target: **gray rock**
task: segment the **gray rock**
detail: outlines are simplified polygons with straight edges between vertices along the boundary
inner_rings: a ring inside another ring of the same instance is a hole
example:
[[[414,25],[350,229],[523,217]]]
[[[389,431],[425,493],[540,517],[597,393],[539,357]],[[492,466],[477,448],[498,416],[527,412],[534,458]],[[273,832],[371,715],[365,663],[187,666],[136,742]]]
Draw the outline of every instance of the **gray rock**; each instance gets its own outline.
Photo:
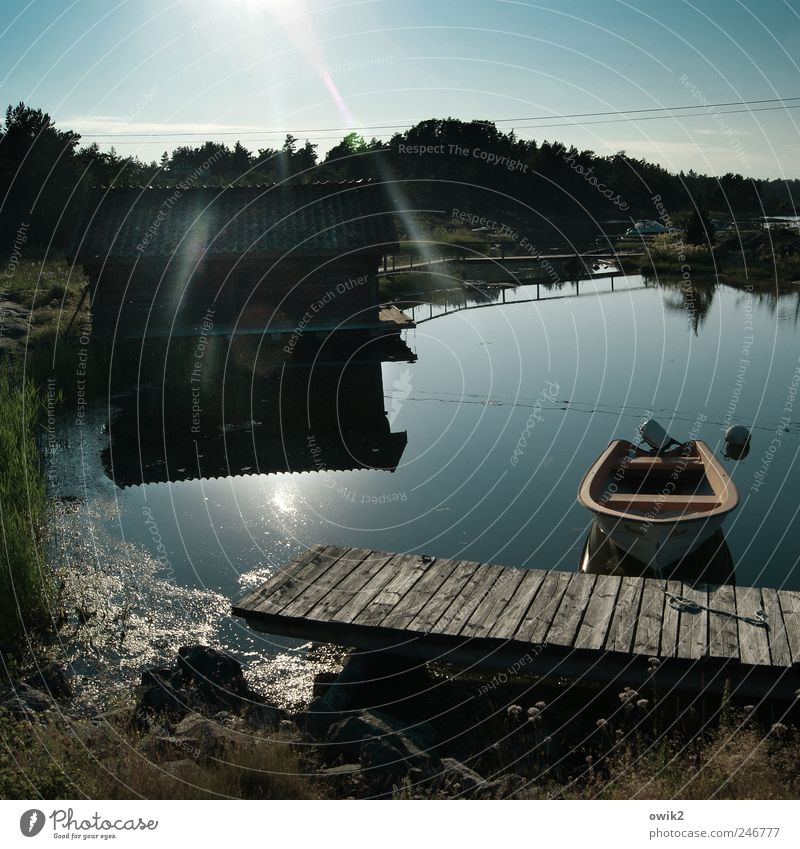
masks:
[[[191,709],[190,700],[183,689],[184,681],[182,673],[178,670],[164,667],[146,669],[142,674],[141,684],[137,689],[137,712],[156,713],[184,713]]]
[[[285,721],[288,715],[284,710],[268,704],[252,704],[247,706],[243,714],[243,718],[248,727],[254,730],[275,730]]]
[[[433,746],[437,735],[428,724],[411,725],[382,712],[364,711],[356,716],[349,716],[332,725],[327,736],[327,742],[331,744],[334,752],[350,759],[358,758],[363,764],[362,756],[370,758],[372,767],[390,757],[392,762],[401,761],[406,771],[413,766],[420,766],[438,758]],[[385,747],[369,746],[364,750],[364,744],[379,740]],[[385,746],[392,747],[390,752]]]
[[[56,698],[72,698],[73,692],[68,677],[67,670],[55,663],[48,663],[39,667],[36,672],[26,678],[25,683],[34,688],[47,693]]]
[[[479,795],[482,798],[493,799],[505,799],[512,798],[528,783],[524,777],[516,774],[508,773],[490,781],[484,783],[479,790]]]
[[[341,712],[333,709],[324,698],[318,697],[310,703],[305,713],[299,715],[296,719],[298,726],[306,731],[316,739],[321,740],[326,737],[332,725],[340,721],[343,717]]]
[[[11,714],[18,716],[31,716],[51,710],[57,709],[57,704],[47,693],[23,683],[17,685],[12,695],[1,704]]]
[[[444,789],[458,795],[471,796],[485,783],[483,778],[475,771],[461,762],[453,758],[443,758],[441,764],[440,781]]]

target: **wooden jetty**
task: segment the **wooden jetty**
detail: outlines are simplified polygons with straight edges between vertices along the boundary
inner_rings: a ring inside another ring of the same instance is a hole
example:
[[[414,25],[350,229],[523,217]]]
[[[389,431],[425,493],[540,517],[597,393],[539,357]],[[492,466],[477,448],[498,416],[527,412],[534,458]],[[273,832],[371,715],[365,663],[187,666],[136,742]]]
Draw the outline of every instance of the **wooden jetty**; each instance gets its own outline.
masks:
[[[678,581],[515,568],[412,554],[395,554],[358,548],[317,545],[297,557],[288,566],[236,604],[232,612],[260,631],[349,646],[364,651],[383,651],[414,658],[506,670],[512,668],[532,674],[639,685],[646,680],[651,657],[660,660],[655,676],[660,686],[721,691],[728,681],[732,693],[747,698],[791,698],[800,684],[800,592],[751,587],[689,585]],[[751,623],[761,608],[766,612],[769,628]],[[692,601],[695,607],[672,603],[667,593]]]

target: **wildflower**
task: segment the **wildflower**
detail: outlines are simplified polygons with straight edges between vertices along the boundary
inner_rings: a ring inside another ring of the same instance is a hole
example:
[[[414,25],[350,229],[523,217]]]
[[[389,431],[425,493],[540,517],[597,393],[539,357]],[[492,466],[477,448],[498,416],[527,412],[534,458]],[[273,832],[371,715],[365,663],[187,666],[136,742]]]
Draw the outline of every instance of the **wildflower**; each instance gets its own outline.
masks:
[[[637,699],[639,695],[638,692],[626,686],[623,691],[619,693],[619,698],[622,703],[627,705]]]
[[[752,705],[746,705],[743,710],[747,713],[752,713],[755,709],[754,705],[750,704]]]
[[[607,725],[607,720],[603,718],[599,718],[596,723],[596,727],[599,729],[604,729]]]
[[[527,710],[528,718],[529,722],[537,723],[541,722],[541,711],[536,707],[532,707]]]
[[[545,702],[540,700],[535,703],[535,707],[540,711],[544,711],[545,707],[547,706]],[[800,693],[800,690],[797,692]]]
[[[623,731],[619,729],[615,732],[615,736],[618,741],[622,740],[623,735]]]
[[[646,709],[648,705],[648,700],[646,699],[639,699],[636,703],[637,707],[641,708],[642,709]]]
[[[653,667],[657,667],[661,664],[659,658],[655,657],[651,657],[649,658],[648,659],[648,665]]]
[[[788,730],[787,726],[782,723],[778,722],[773,724],[770,730],[770,734],[771,734],[778,738],[782,738]]]
[[[520,705],[512,704],[507,709],[507,716],[510,718],[518,718],[522,713],[522,708]]]

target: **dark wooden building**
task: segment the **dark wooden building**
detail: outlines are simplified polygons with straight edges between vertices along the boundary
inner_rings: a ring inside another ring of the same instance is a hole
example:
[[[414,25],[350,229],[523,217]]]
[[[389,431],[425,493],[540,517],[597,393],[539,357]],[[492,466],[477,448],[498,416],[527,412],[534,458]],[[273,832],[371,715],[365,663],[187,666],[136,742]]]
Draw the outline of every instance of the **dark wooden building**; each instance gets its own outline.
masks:
[[[78,228],[72,259],[82,266],[90,281],[93,336],[128,338],[203,335],[273,334],[291,346],[302,336],[339,328],[374,332],[388,324],[380,319],[376,276],[382,255],[396,251],[396,234],[390,200],[381,185],[366,182],[255,187],[119,188],[100,190]]]

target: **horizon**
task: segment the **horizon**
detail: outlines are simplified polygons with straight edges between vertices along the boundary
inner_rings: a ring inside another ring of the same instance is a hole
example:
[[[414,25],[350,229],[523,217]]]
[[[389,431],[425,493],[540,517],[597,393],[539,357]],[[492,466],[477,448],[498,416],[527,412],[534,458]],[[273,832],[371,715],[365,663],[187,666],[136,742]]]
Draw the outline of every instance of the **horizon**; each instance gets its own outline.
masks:
[[[0,36],[9,67],[0,80],[0,95],[8,105],[23,101],[50,114],[59,129],[79,132],[82,142],[151,162],[180,146],[212,141],[243,144],[249,151],[280,147],[287,132],[316,145],[320,158],[349,132],[384,140],[428,118],[491,121],[522,139],[557,141],[604,156],[620,152],[661,165],[672,173],[691,170],[713,176],[736,172],[752,178],[797,178],[799,102],[777,103],[800,95],[797,80],[800,15],[789,3],[762,8],[752,0],[730,4],[716,0],[667,8],[649,0],[637,8],[614,0],[535,4],[507,0],[428,4],[413,0],[400,9],[382,0],[325,3],[320,0],[245,0],[220,4],[205,0],[178,0],[165,7],[148,0],[108,7],[97,0],[77,0],[64,10],[50,0],[4,3]],[[591,115],[647,109],[645,114]],[[750,106],[716,107],[746,101]]]

